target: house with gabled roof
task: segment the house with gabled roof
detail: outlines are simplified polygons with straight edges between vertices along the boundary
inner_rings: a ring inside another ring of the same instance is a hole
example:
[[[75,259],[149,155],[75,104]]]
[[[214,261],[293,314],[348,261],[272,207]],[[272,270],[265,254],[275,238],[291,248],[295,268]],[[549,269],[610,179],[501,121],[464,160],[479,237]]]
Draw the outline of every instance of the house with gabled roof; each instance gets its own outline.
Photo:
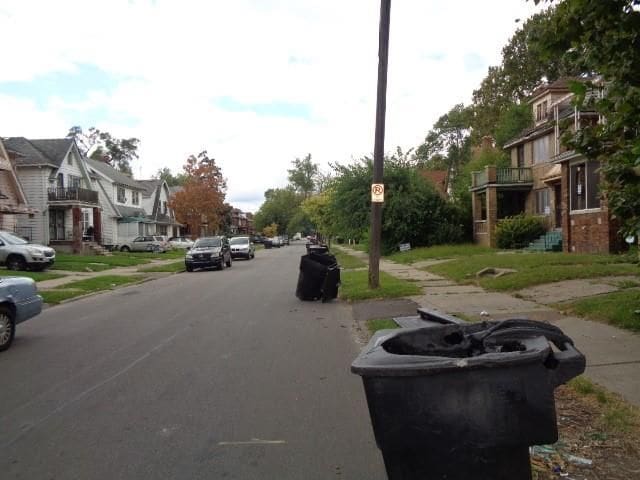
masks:
[[[101,209],[98,199],[98,192],[93,189],[92,182],[86,164],[73,139],[67,138],[45,139],[29,139],[22,137],[11,137],[4,140],[5,149],[14,166],[28,204],[40,213],[18,217],[16,227],[19,232],[29,231],[32,241],[52,246],[59,250],[65,251],[82,252],[85,243],[101,242]],[[93,238],[88,238],[84,235],[90,225],[94,226]]]
[[[507,168],[487,167],[482,171],[472,173],[472,203],[475,242],[489,246],[496,246],[496,227],[506,217],[522,213],[540,216],[549,231],[532,246],[544,250],[560,250],[581,253],[605,253],[617,251],[622,247],[618,224],[609,211],[605,197],[601,193],[600,164],[567,147],[562,141],[563,132],[567,131],[576,132],[583,126],[601,121],[597,112],[574,107],[567,78],[543,85],[534,91],[529,100],[532,110],[533,125],[503,145],[510,155],[511,166]],[[594,90],[589,95],[602,95],[602,91]]]
[[[136,237],[155,233],[155,226],[153,221],[148,218],[147,211],[143,208],[142,199],[145,189],[143,185],[128,175],[99,160],[85,159],[90,170],[95,187],[99,194],[100,203],[103,207],[103,245],[107,247],[114,247],[120,244],[131,240]]]
[[[28,229],[18,229],[18,218],[26,217],[30,216],[34,217],[39,211],[29,206],[23,189],[17,177],[14,167],[4,146],[2,139],[0,137],[0,229],[13,232],[30,240],[32,239],[32,232]]]
[[[148,218],[154,222],[155,226],[155,234],[171,237],[175,237],[184,235],[184,226],[176,221],[174,212],[170,207],[171,191],[166,181],[158,179],[153,179],[149,180],[140,180],[139,183],[144,186],[145,190],[142,199],[143,206],[147,213]]]

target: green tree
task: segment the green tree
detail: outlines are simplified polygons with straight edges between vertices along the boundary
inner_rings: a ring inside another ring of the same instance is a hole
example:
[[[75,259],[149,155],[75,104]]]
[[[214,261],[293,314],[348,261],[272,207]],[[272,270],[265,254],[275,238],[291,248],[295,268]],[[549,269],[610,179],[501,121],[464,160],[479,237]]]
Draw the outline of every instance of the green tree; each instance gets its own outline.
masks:
[[[436,163],[448,172],[448,181],[454,181],[460,170],[462,165],[468,161],[470,153],[470,128],[472,111],[462,104],[458,104],[447,113],[439,118],[427,135],[424,143],[417,148],[415,157],[419,165],[432,169]]]
[[[169,167],[164,167],[157,170],[157,172],[153,177],[160,180],[166,181],[168,186],[181,186],[185,184],[186,178],[185,173],[179,173],[174,176],[172,172]]]
[[[294,168],[288,169],[288,179],[291,186],[306,199],[314,190],[318,173],[318,165],[311,162],[311,154],[309,154],[302,159],[297,158],[291,162]]]
[[[495,127],[494,138],[498,147],[502,148],[507,141],[514,138],[524,130],[532,125],[533,119],[531,112],[531,106],[527,103],[513,103],[501,112],[499,119]]]
[[[387,157],[385,161],[384,172],[385,194],[382,223],[382,250],[387,253],[396,249],[399,243],[408,242],[415,246],[430,245],[437,243],[454,242],[462,238],[463,231],[457,213],[413,167],[407,167],[400,159]],[[345,238],[363,239],[369,227],[370,199],[370,185],[372,173],[372,161],[367,157],[354,164],[334,166],[336,173],[328,205],[333,232]]]
[[[593,125],[584,125],[569,142],[571,146],[588,158],[601,161],[605,181],[604,190],[609,206],[616,217],[621,221],[624,233],[636,234],[640,229],[640,32],[640,0],[565,0],[555,6],[556,14],[537,39],[537,46],[547,58],[559,57],[583,65],[583,73],[601,75],[602,82],[574,82],[571,88],[576,93],[575,102],[580,108],[594,109],[606,120]],[[605,95],[599,95],[603,86]]]
[[[287,188],[270,189],[265,192],[265,200],[254,217],[254,222],[255,228],[259,231],[265,227],[273,223],[278,224],[278,234],[290,233],[286,231],[290,222],[298,212],[302,197],[291,187]]]
[[[67,134],[67,138],[74,138],[82,153],[92,159],[102,161],[109,164],[124,173],[132,176],[131,162],[139,158],[137,151],[139,146],[140,140],[134,137],[121,139],[113,137],[110,133],[101,131],[93,126],[85,133],[80,126],[72,126]]]

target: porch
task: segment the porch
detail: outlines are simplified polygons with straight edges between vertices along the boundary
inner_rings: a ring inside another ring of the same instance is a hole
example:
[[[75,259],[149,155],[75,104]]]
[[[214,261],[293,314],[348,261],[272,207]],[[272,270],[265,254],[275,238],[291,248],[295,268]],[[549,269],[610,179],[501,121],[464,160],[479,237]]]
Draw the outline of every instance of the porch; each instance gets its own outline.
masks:
[[[97,206],[89,208],[77,206],[70,206],[56,205],[49,207],[48,213],[49,223],[49,244],[57,250],[72,253],[81,253],[86,250],[91,245],[101,245],[102,241],[102,224],[101,209]]]

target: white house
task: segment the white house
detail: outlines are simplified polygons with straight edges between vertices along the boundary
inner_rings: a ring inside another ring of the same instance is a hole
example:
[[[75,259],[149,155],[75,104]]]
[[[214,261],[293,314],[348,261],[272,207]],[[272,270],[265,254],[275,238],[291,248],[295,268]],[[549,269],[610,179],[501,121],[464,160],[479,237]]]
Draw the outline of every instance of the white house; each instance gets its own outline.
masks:
[[[21,231],[29,231],[34,242],[51,245],[60,250],[79,252],[83,251],[83,244],[95,240],[101,242],[101,209],[98,199],[98,192],[94,190],[87,167],[73,139],[27,139],[23,137],[12,137],[4,140],[6,151],[15,166],[17,175],[29,205],[41,213],[18,217],[16,228]],[[94,228],[93,238],[86,237],[85,233],[91,224]]]
[[[145,191],[144,186],[126,174],[117,170],[106,163],[90,159],[86,159],[100,197],[100,202],[104,209],[103,222],[103,245],[108,246],[114,246],[142,235],[154,233],[153,222],[147,218],[147,212],[143,206],[142,198]]]
[[[147,212],[148,218],[154,222],[155,226],[155,234],[171,237],[180,236],[183,234],[184,226],[176,221],[174,213],[168,205],[172,194],[165,180],[153,179],[151,180],[140,180],[139,183],[145,186],[145,192],[142,199],[143,207]]]
[[[38,212],[27,204],[26,196],[18,179],[12,163],[1,139],[0,140],[0,229],[14,232],[31,240],[31,232],[28,230],[20,231],[18,228],[18,218],[29,216],[27,215],[35,216]]]

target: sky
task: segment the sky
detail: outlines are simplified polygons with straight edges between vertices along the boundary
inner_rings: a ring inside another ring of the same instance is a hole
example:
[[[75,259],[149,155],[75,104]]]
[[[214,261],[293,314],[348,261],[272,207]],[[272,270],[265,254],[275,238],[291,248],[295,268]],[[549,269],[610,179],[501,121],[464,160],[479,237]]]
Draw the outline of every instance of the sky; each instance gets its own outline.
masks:
[[[257,211],[267,189],[285,186],[291,162],[310,153],[322,171],[329,171],[329,163],[347,163],[372,153],[374,140],[379,16],[380,0],[28,0],[0,0],[0,42],[3,61],[0,70],[0,137],[63,138],[71,126],[96,127],[118,138],[140,138],[139,159],[132,164],[135,179],[149,178],[164,166],[179,174],[188,156],[206,150],[217,162],[227,180],[227,202],[245,211]],[[385,150],[391,152],[399,145],[404,151],[419,145],[434,122],[457,103],[468,103],[490,66],[500,63],[502,47],[526,18],[540,9],[530,0],[392,0],[391,15]]]

